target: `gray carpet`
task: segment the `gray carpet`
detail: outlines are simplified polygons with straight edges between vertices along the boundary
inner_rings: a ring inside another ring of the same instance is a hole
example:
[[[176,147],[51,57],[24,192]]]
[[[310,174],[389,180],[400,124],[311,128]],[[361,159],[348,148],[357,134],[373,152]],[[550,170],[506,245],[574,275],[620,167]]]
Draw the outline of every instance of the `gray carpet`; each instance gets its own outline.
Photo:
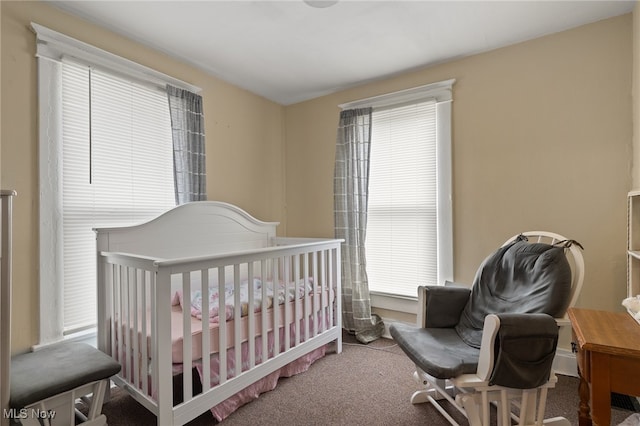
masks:
[[[409,401],[410,395],[419,388],[412,379],[413,365],[392,340],[381,339],[366,346],[357,343],[351,336],[345,335],[343,352],[339,354],[331,353],[314,363],[308,371],[293,377],[281,379],[276,390],[263,394],[256,400],[242,407],[222,422],[224,426],[249,425],[367,425],[445,426],[449,425],[431,404],[412,405]],[[123,391],[115,390],[110,401],[105,404],[103,411],[106,415],[110,426],[139,425],[156,425],[156,418]],[[578,425],[578,378],[559,375],[559,381],[556,387],[550,391],[547,406],[547,417],[564,416],[574,425]],[[187,425],[192,426],[217,424],[210,412],[206,412]],[[617,425],[631,415],[631,411],[615,408],[612,411],[612,424]],[[450,406],[450,414],[458,421],[465,425],[463,416]]]

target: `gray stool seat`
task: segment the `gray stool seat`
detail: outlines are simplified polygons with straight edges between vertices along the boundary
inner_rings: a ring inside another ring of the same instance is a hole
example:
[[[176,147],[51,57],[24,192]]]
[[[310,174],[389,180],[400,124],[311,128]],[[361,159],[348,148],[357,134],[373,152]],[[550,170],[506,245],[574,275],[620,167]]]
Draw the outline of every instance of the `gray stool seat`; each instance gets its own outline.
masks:
[[[72,390],[83,385],[108,378],[118,373],[121,368],[120,364],[99,350],[85,343],[61,343],[32,352],[15,356],[11,358],[10,407],[19,409],[58,394]]]

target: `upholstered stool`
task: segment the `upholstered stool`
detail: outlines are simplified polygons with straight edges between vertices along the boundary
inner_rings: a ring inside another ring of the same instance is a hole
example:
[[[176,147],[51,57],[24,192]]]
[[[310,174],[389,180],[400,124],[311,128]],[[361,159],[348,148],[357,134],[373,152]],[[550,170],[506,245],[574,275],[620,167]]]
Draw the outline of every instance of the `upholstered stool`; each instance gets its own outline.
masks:
[[[83,420],[85,425],[106,425],[106,417],[101,414],[103,400],[109,385],[108,379],[120,371],[121,366],[110,357],[97,349],[85,343],[60,343],[32,352],[11,357],[10,407],[12,415],[24,425],[39,425],[41,420],[45,425],[67,425],[74,424],[76,416],[79,412],[75,409],[75,401],[80,397],[90,402],[89,414]],[[90,400],[85,397],[92,395]]]

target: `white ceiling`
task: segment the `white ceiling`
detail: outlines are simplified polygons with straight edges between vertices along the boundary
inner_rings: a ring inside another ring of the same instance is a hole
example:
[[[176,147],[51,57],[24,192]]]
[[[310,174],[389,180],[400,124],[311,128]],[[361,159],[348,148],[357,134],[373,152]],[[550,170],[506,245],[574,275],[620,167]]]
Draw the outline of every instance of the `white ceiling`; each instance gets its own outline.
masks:
[[[410,70],[489,50],[630,12],[635,4],[634,0],[578,1],[569,0],[507,1],[370,1],[342,0],[328,8],[313,8],[301,0],[277,1],[49,1],[64,10],[193,65],[219,78],[283,105],[288,105]]]

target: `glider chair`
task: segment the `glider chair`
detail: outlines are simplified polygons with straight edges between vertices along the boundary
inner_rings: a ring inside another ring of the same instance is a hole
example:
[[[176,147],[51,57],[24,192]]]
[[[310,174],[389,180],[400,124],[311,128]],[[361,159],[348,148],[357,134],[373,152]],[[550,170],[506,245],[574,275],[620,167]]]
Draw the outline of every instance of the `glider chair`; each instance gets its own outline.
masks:
[[[0,195],[0,394],[0,426],[21,424],[27,426],[67,426],[81,423],[85,426],[99,426],[106,425],[106,418],[101,412],[103,400],[109,385],[109,378],[120,371],[121,366],[105,354],[91,346],[83,343],[61,343],[48,346],[36,351],[18,355],[11,357],[11,214],[12,199],[16,192],[1,190]],[[76,409],[76,403],[79,399],[88,404],[88,415],[86,416]]]
[[[496,406],[497,426],[511,425],[513,420],[519,425],[570,425],[564,417],[544,419],[547,392],[557,381],[552,366],[557,346],[559,326],[567,325],[566,310],[575,303],[581,289],[584,273],[584,264],[580,244],[557,234],[546,232],[527,232],[511,238],[481,263],[471,288],[447,282],[444,286],[419,287],[417,325],[395,323],[390,326],[391,335],[405,353],[416,365],[415,380],[424,387],[410,397],[413,404],[429,402],[453,425],[458,425],[454,418],[439,402],[447,401],[466,417],[470,426],[490,426],[492,406]]]

